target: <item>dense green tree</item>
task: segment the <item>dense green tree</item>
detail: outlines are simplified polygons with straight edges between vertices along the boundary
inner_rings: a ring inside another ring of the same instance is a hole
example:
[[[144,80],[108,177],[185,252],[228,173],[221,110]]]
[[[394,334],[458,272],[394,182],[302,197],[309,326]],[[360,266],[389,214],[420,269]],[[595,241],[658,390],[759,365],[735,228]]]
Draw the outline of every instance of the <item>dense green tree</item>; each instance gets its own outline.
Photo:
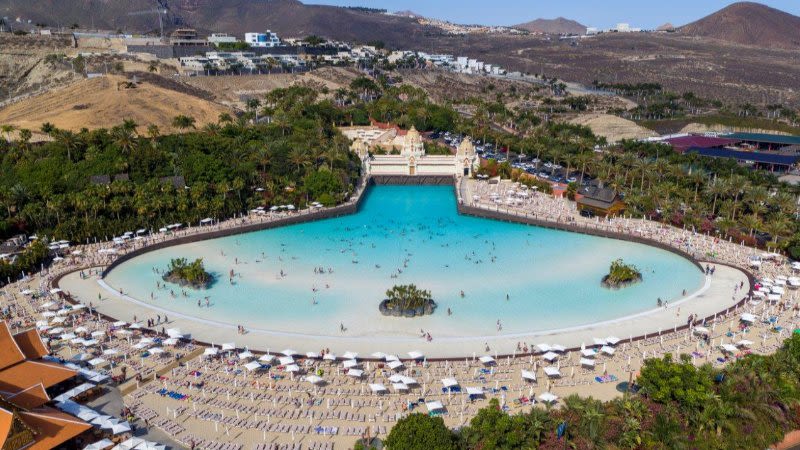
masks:
[[[457,449],[455,437],[440,417],[430,417],[426,415],[415,413],[399,420],[392,428],[385,442],[387,447],[392,450],[453,450]]]

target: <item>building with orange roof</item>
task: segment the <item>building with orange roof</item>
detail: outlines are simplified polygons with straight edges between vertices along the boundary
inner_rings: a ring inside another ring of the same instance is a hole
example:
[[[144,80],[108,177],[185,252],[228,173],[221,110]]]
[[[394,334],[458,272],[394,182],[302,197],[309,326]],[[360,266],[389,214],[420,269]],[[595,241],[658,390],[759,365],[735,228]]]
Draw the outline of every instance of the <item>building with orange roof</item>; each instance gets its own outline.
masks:
[[[47,389],[63,387],[58,385],[76,379],[77,372],[58,364],[41,360],[50,353],[36,330],[29,330],[12,335],[6,322],[0,322],[0,450],[44,450],[58,447],[91,429],[91,425],[82,420],[47,406],[51,399]]]

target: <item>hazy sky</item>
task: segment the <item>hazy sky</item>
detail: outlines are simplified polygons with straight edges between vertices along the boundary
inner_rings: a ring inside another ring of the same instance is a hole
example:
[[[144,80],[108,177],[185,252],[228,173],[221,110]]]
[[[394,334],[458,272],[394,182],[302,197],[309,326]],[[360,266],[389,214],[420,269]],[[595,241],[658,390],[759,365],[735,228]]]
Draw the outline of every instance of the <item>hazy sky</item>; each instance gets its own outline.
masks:
[[[536,0],[302,0],[306,3],[346,6],[364,6],[386,9],[390,11],[411,10],[424,16],[448,20],[457,23],[470,24],[477,23],[491,25],[512,25],[538,18],[554,18],[560,16],[576,20],[585,25],[606,28],[625,21],[635,27],[654,28],[669,21],[676,26],[683,25],[724,7],[733,2],[732,0],[665,0],[654,2],[647,0],[570,0],[566,1]],[[759,2],[800,16],[800,0],[764,0]]]

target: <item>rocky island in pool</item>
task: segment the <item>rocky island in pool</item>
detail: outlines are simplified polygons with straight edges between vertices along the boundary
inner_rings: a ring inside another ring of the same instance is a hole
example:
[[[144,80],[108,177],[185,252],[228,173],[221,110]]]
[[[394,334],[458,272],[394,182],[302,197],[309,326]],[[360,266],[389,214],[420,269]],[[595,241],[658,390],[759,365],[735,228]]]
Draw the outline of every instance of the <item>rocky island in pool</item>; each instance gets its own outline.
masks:
[[[206,289],[213,281],[213,275],[206,271],[201,257],[190,263],[184,258],[171,259],[169,268],[162,277],[164,281],[180,285],[184,287],[190,287],[196,289]]]
[[[605,287],[613,289],[618,289],[629,286],[635,283],[642,281],[642,273],[633,265],[625,264],[622,259],[617,259],[611,263],[609,274],[603,277],[602,284]]]
[[[415,317],[433,314],[437,305],[431,297],[431,292],[417,288],[414,284],[409,285],[397,285],[386,291],[386,298],[380,303],[379,308],[380,312],[385,316],[406,317]]]

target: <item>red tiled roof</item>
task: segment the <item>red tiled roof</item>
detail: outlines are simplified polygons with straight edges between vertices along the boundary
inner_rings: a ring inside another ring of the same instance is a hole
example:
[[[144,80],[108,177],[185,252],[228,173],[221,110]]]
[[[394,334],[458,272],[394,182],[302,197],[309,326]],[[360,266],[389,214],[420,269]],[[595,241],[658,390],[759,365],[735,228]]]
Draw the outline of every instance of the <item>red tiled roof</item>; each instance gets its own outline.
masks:
[[[14,417],[13,412],[0,408],[0,448],[4,448],[7,439],[12,427]]]
[[[27,359],[39,359],[49,354],[49,351],[40,336],[36,329],[31,329],[24,332],[20,332],[13,336],[16,343]]]
[[[0,326],[0,370],[21,362],[25,360],[25,356],[17,344],[10,331],[6,322],[4,320]]]
[[[717,147],[721,147],[738,144],[742,141],[735,139],[691,135],[687,136],[666,139],[665,142],[671,145],[676,150],[682,152],[692,147],[706,148]]]
[[[29,387],[33,384],[40,383],[46,388],[50,387],[76,376],[77,372],[58,364],[41,361],[25,361],[0,371],[0,390],[11,392],[17,392]]]
[[[21,419],[38,432],[35,437],[36,441],[32,446],[26,448],[26,450],[48,450],[56,447],[90,429],[91,425],[77,418],[54,409],[45,407],[31,411],[19,413]]]
[[[9,402],[24,409],[29,409],[41,407],[51,400],[43,385],[40,383],[14,393],[4,393],[0,394]]]

